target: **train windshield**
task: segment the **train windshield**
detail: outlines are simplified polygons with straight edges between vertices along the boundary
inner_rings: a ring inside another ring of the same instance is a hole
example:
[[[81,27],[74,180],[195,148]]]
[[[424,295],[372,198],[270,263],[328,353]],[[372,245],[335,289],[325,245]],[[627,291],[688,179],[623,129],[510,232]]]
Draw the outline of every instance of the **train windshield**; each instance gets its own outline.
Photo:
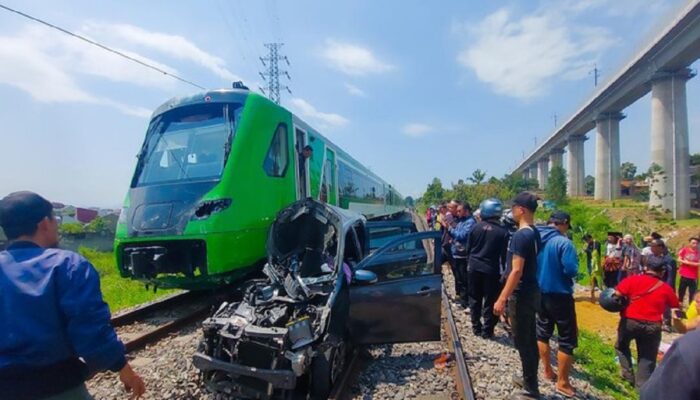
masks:
[[[232,142],[238,115],[242,107],[237,104],[210,103],[194,105],[174,109],[163,114],[151,122],[144,145],[139,155],[139,161],[132,186],[145,186],[155,184],[182,181],[207,180],[220,179]]]

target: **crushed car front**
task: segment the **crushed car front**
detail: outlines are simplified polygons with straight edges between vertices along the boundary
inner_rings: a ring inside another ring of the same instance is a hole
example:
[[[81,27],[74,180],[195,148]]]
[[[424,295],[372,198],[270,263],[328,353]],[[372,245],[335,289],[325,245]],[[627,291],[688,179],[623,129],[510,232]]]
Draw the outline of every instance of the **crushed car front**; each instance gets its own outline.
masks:
[[[263,270],[267,278],[248,281],[245,285],[241,301],[222,304],[212,316],[203,322],[203,339],[194,358],[194,365],[201,370],[204,381],[210,390],[242,398],[267,399],[281,397],[297,387],[299,378],[307,375],[316,357],[342,342],[342,335],[349,302],[347,293],[351,274],[350,267],[342,260],[345,232],[355,219],[362,220],[361,216],[352,217],[331,206],[308,199],[297,202],[280,212],[270,230],[267,247],[268,261]]]

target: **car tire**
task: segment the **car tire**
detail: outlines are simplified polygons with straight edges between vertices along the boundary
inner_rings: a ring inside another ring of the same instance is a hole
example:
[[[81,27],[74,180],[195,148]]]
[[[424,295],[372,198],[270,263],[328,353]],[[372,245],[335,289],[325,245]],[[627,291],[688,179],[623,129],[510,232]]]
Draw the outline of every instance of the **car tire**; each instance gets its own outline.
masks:
[[[334,385],[339,377],[345,366],[346,356],[346,344],[342,343],[337,346],[332,347],[317,356],[312,360],[311,371],[310,398],[313,400],[319,400],[328,398]]]

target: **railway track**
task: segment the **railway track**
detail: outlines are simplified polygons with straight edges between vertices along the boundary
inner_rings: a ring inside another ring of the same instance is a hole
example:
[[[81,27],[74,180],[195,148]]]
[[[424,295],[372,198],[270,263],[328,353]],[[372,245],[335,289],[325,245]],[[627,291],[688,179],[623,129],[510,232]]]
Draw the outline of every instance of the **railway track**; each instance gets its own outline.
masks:
[[[165,337],[171,333],[206,316],[210,312],[212,292],[182,292],[151,303],[146,304],[119,314],[112,317],[111,322],[125,345],[127,353],[140,349]]]

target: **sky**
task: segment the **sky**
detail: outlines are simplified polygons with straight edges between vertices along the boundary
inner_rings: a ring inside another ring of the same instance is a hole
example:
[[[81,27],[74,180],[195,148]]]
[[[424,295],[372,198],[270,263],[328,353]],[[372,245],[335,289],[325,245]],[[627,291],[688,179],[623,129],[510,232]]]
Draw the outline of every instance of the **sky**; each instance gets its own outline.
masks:
[[[680,0],[625,0],[453,1],[436,3],[413,1],[284,1],[280,0],[183,2],[125,0],[121,2],[0,0],[4,4],[84,36],[206,88],[230,87],[232,81],[242,80],[254,91],[264,84],[258,73],[264,68],[258,59],[267,55],[264,43],[283,42],[282,53],[288,57],[291,94],[282,93],[283,104],[398,189],[404,195],[419,196],[434,176],[446,185],[468,177],[477,168],[500,178],[554,131],[555,124],[567,119],[594,92],[593,68],[599,68],[601,82],[613,75],[688,3]],[[0,9],[0,170],[0,196],[16,190],[33,190],[52,200],[84,206],[119,207],[124,199],[151,112],[170,98],[197,93],[199,89],[24,18]],[[650,157],[650,99],[647,95],[624,111],[627,116],[621,123],[621,159],[647,169]],[[691,153],[700,151],[700,79],[694,78],[687,85]],[[586,174],[594,174],[594,132],[585,145]]]

